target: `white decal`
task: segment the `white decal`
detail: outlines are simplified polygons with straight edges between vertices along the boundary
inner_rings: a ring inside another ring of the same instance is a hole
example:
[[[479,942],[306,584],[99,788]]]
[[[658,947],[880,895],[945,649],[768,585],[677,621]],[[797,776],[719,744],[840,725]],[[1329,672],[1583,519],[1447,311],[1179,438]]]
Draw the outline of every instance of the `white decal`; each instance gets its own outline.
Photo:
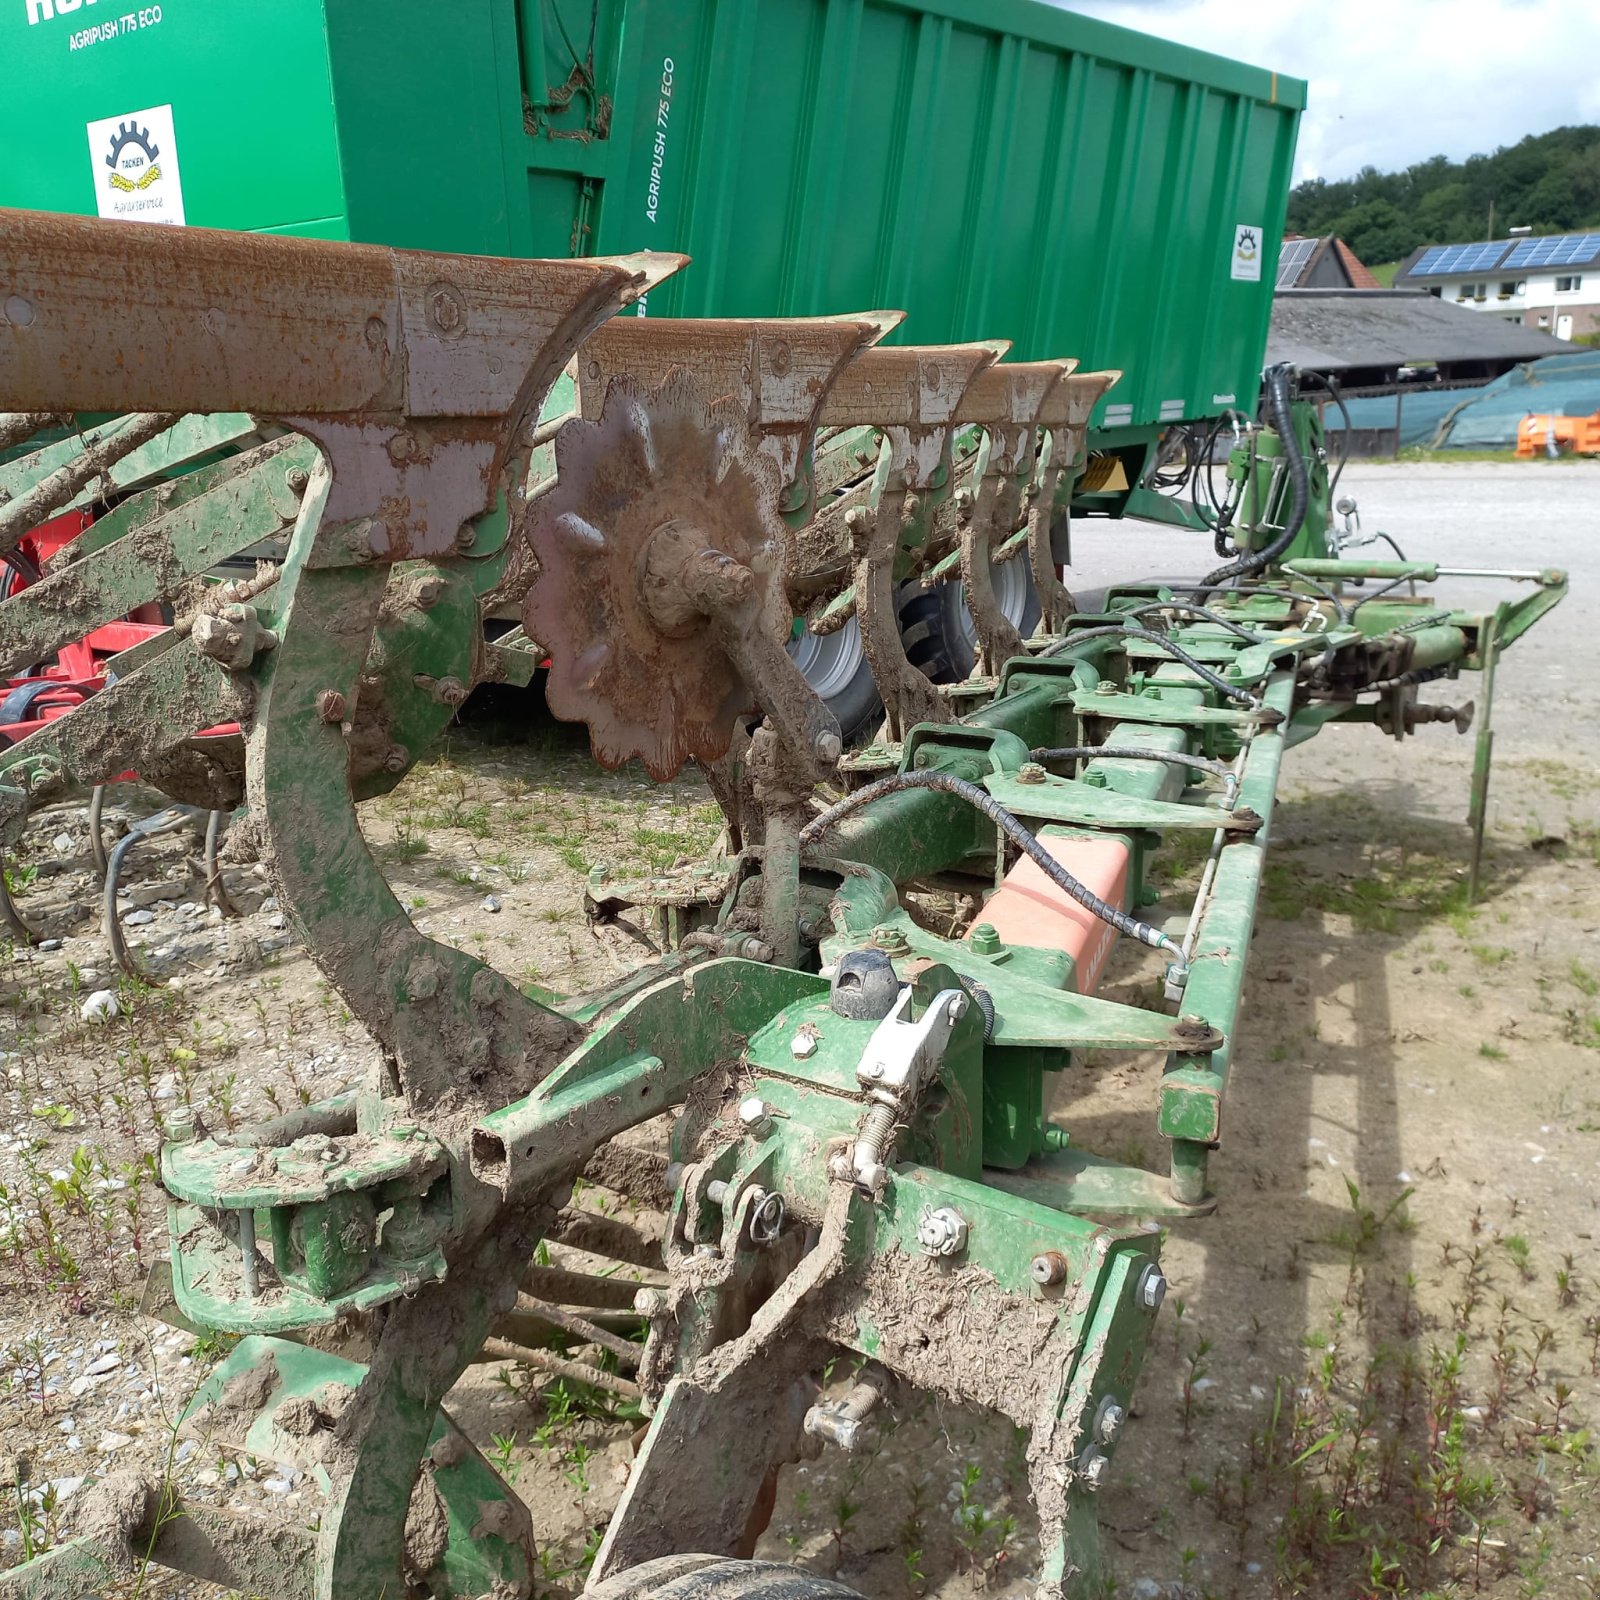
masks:
[[[1235,228],[1231,260],[1231,279],[1245,281],[1260,281],[1263,247],[1262,230],[1259,226],[1240,224]]]
[[[88,122],[87,133],[98,213],[103,218],[184,225],[185,217],[172,108],[170,104]]]
[[[675,65],[672,57],[666,57],[663,61],[647,194],[646,215],[653,225],[658,219],[662,171],[666,153],[668,129],[674,85]]]

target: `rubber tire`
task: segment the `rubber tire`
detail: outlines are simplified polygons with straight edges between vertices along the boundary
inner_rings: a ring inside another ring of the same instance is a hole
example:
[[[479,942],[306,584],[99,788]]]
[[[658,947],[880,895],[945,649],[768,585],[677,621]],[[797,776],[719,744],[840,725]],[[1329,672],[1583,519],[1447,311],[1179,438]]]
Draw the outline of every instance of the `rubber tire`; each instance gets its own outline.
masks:
[[[860,658],[846,679],[837,670],[829,674],[822,700],[839,724],[846,747],[871,737],[882,720],[883,706],[860,640],[859,623],[852,617],[841,629],[823,639],[837,642],[845,649],[853,648]],[[818,687],[817,677],[823,666],[814,657],[815,648],[824,640],[792,640],[789,646],[790,653],[814,687]]]
[[[781,1563],[702,1555],[674,1555],[639,1564],[584,1590],[583,1600],[862,1600],[859,1592],[798,1567]]]
[[[927,590],[912,582],[902,587],[899,608],[901,635],[908,659],[936,684],[961,682],[971,674],[976,660],[976,642],[962,584],[953,577]],[[1020,553],[995,568],[996,586],[1001,598],[1001,610],[1026,638],[1036,628],[1042,611],[1025,554]]]

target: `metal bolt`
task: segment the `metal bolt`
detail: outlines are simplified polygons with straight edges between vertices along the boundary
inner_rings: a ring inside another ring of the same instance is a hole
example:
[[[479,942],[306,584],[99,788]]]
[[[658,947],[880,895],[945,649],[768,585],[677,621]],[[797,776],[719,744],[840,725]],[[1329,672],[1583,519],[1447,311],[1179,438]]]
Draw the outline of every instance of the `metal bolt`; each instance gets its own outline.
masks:
[[[742,1127],[748,1132],[759,1135],[772,1125],[769,1108],[760,1096],[752,1096],[742,1100],[738,1108],[738,1118]]]
[[[646,1287],[638,1290],[635,1295],[633,1304],[635,1312],[649,1319],[653,1319],[664,1314],[667,1307],[667,1299],[663,1292],[654,1288]]]
[[[172,1144],[182,1144],[191,1142],[198,1136],[194,1115],[187,1107],[173,1109],[162,1122],[162,1133],[166,1142]]]
[[[791,1054],[797,1059],[807,1059],[814,1054],[817,1048],[817,1036],[813,1033],[803,1029],[794,1034],[790,1042]]]
[[[969,1002],[966,994],[957,992],[948,1003],[946,1014],[946,1023],[952,1027],[966,1014]]]
[[[1108,1446],[1114,1443],[1119,1436],[1126,1418],[1126,1412],[1123,1406],[1114,1401],[1108,1399],[1101,1409],[1097,1429],[1101,1442]]]
[[[309,475],[306,470],[299,468],[293,468],[288,471],[286,478],[287,485],[291,493],[298,497],[303,495],[308,487]]]
[[[437,575],[431,575],[421,579],[416,585],[413,592],[417,605],[423,609],[430,609],[442,596],[446,587],[445,579]]]
[[[1056,1251],[1045,1251],[1033,1257],[1030,1267],[1030,1274],[1033,1281],[1041,1287],[1053,1286],[1066,1280],[1070,1264],[1064,1255]]]
[[[316,703],[318,717],[325,723],[339,723],[344,720],[346,712],[346,698],[340,691],[329,689],[319,693]]]
[[[472,550],[477,540],[477,528],[469,523],[464,523],[457,531],[454,541],[455,549],[460,553],[465,554]]]
[[[459,707],[468,698],[469,690],[458,677],[446,676],[437,680],[432,691],[432,697],[439,703],[453,707]]]
[[[1167,1291],[1167,1281],[1155,1263],[1146,1264],[1137,1283],[1137,1295],[1140,1305],[1153,1312],[1158,1311]]]
[[[919,1218],[917,1236],[919,1247],[930,1257],[949,1257],[959,1254],[965,1249],[968,1235],[968,1225],[964,1217],[952,1207],[942,1207],[924,1211]]]
[[[354,525],[346,535],[346,547],[358,562],[372,561],[376,557],[378,541],[387,539],[387,528],[382,522],[369,519]]]
[[[1040,764],[1032,762],[1026,762],[1021,765],[1017,771],[1016,778],[1019,783],[1032,785],[1044,783],[1048,776],[1046,769]]]
[[[997,930],[992,924],[982,923],[975,926],[971,931],[969,943],[974,953],[988,956],[1000,953],[1004,947]]]
[[[722,1180],[712,1180],[706,1187],[706,1197],[714,1205],[722,1206],[726,1203],[730,1190],[729,1184]]]
[[[824,765],[831,765],[838,760],[842,752],[842,743],[839,735],[830,730],[826,730],[816,737],[814,748],[817,760]]]
[[[383,760],[384,769],[391,774],[403,773],[408,767],[410,760],[408,751],[402,746],[397,744],[388,747]]]
[[[1092,1491],[1098,1489],[1104,1481],[1109,1467],[1109,1458],[1097,1449],[1084,1458],[1079,1470],[1079,1475],[1085,1487]]]
[[[906,936],[898,928],[888,925],[879,925],[873,929],[872,943],[878,948],[892,955],[903,955],[909,953],[910,947]]]

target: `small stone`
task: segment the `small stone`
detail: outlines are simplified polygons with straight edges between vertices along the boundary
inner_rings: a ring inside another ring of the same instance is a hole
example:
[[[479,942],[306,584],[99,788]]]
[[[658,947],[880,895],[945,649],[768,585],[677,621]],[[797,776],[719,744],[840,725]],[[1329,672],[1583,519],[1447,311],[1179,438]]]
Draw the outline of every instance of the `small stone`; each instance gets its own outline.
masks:
[[[114,1351],[101,1356],[86,1369],[87,1374],[94,1376],[111,1372],[122,1364],[122,1357]]]
[[[62,832],[54,836],[51,841],[52,847],[58,854],[65,854],[73,850],[75,845],[74,837],[70,833]]]
[[[261,903],[259,909],[264,912],[270,913],[275,912],[279,909],[278,902],[275,896],[267,896]]]
[[[93,992],[85,999],[80,1007],[80,1016],[83,1021],[97,1020],[104,1021],[120,1016],[121,1007],[116,995],[112,990],[101,989]]]
[[[49,938],[39,941],[35,948],[42,952],[50,952],[59,951],[63,946],[63,940],[59,938]]]
[[[132,1442],[132,1436],[109,1430],[101,1435],[97,1448],[99,1452],[108,1454],[124,1447]]]
[[[125,914],[121,920],[125,926],[144,926],[155,922],[155,914],[147,909],[140,909]]]
[[[271,1477],[262,1481],[260,1486],[264,1492],[277,1496],[284,1496],[290,1493],[292,1486],[288,1481],[279,1477]]]
[[[279,912],[268,915],[267,924],[271,929],[280,930],[284,928],[286,924],[286,919],[283,913]]]
[[[501,900],[492,894],[485,897],[481,903],[481,909],[489,913],[497,913],[502,909]]]

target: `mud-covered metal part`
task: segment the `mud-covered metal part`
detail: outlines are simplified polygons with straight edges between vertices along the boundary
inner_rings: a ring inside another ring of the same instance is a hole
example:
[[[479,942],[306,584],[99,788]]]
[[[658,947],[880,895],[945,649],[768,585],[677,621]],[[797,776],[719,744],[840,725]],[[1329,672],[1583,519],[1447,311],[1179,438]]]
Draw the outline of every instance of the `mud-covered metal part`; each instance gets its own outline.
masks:
[[[947,714],[942,694],[908,661],[900,636],[896,592],[896,562],[903,525],[923,513],[922,501],[949,484],[951,441],[963,397],[974,378],[1005,355],[1010,341],[996,340],[967,345],[885,348],[868,351],[850,364],[828,395],[820,421],[835,428],[872,427],[882,432],[888,459],[874,486],[874,501],[851,512],[847,519],[852,551],[852,582],[864,649],[885,708],[889,736],[896,739],[917,722],[943,720]]]
[[[1049,398],[1077,365],[1074,361],[995,364],[976,375],[963,396],[957,420],[982,426],[985,438],[974,474],[978,486],[960,526],[960,575],[977,636],[979,673],[993,673],[1023,648],[1020,632],[1001,610],[993,585],[992,570],[997,550],[1014,532],[1025,495],[1033,486],[1039,419]]]
[[[598,423],[572,420],[556,435],[557,485],[534,506],[529,536],[540,567],[523,607],[523,627],[551,653],[547,699],[556,716],[588,724],[596,757],[610,767],[636,757],[658,778],[672,777],[687,760],[715,761],[727,752],[739,717],[761,709],[818,774],[830,768],[842,749],[838,726],[783,650],[791,620],[782,577],[788,533],[779,513],[780,470],[759,448],[744,416],[729,402],[713,403],[692,371],[674,367],[655,388],[643,389],[627,376],[612,380]]]
[[[1026,527],[1027,555],[1041,609],[1041,631],[1058,629],[1077,607],[1057,575],[1055,520],[1069,518],[1073,489],[1082,460],[1089,418],[1099,401],[1122,377],[1120,370],[1070,374],[1046,393],[1037,418],[1044,433],[1044,446],[1039,456],[1035,492],[1029,500]]]

